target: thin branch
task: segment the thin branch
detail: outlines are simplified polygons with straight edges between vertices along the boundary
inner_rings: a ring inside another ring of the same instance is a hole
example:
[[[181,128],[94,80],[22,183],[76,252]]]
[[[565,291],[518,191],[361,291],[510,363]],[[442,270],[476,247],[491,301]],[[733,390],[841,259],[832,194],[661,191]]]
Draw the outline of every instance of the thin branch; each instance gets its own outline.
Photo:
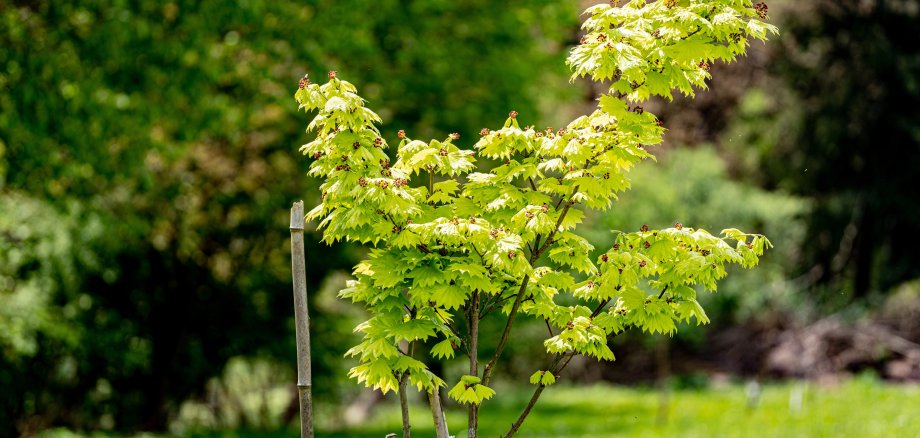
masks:
[[[496,309],[500,307],[501,304],[508,300],[512,298],[516,298],[517,294],[513,295],[510,295],[506,297],[490,302],[488,308],[482,310],[481,313],[480,319],[485,318],[489,314]]]
[[[540,384],[535,390],[535,391],[528,403],[518,418],[513,424],[507,434],[504,435],[504,438],[510,438],[516,433],[533,408],[547,386]],[[575,355],[575,351],[569,351],[558,357],[553,366],[546,372],[550,372],[554,375],[558,375],[568,364]]]
[[[593,319],[594,317],[598,316],[607,305],[610,301],[610,299],[607,300],[602,302],[592,313],[590,317]]]
[[[580,186],[575,186],[573,190],[572,195],[569,196],[569,200],[566,204],[557,221],[553,229],[547,237],[546,241],[543,245],[537,252],[533,258],[538,258],[553,242],[553,238],[558,230],[561,224],[568,212],[570,208],[574,203],[573,199],[578,190]]]
[[[665,287],[658,296],[658,299],[661,299],[665,293],[668,289],[669,285],[666,285]]]
[[[483,372],[482,384],[487,387],[491,379],[491,374],[493,369],[505,347],[508,340],[515,316],[519,309],[529,282],[530,275],[525,275],[518,292],[514,303],[509,313],[507,321],[494,354],[490,361],[486,365]]]
[[[553,332],[548,320],[546,319],[544,319],[544,321],[548,330],[550,337],[554,337],[555,335]]]

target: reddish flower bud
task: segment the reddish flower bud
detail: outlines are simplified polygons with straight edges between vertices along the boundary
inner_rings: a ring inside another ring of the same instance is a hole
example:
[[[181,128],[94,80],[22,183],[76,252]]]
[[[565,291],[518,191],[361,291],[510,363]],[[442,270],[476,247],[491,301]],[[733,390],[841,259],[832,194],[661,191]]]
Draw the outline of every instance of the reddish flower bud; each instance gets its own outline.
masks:
[[[650,229],[649,228],[646,224],[644,224],[640,227],[640,231],[645,232],[646,232]]]
[[[674,227],[675,228],[678,230],[682,230],[682,224],[678,222],[678,223],[675,224]]]
[[[458,140],[460,137],[461,136],[457,133],[452,133],[449,135],[450,139],[454,140]]]
[[[328,78],[331,79],[335,79],[337,75],[337,71],[333,70],[328,72]]]
[[[403,139],[407,138],[406,137],[406,134],[404,130],[399,130],[397,133],[398,138]]]
[[[304,75],[304,77],[300,79],[299,83],[299,87],[300,89],[304,89],[306,86],[310,84],[310,80],[308,76],[309,75]]]
[[[511,111],[509,114],[509,118],[514,119],[518,116],[518,112],[516,111]]]
[[[483,128],[482,130],[481,128],[480,134],[481,136],[485,136],[490,134],[492,132],[487,128]]]

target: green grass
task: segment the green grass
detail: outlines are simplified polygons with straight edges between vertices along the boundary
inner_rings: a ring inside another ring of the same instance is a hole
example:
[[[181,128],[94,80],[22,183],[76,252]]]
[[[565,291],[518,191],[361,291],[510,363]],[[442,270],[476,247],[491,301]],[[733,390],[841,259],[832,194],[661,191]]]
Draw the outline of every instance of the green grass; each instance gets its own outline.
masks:
[[[735,385],[720,389],[674,390],[669,393],[667,422],[658,423],[660,394],[653,389],[638,389],[598,385],[587,387],[561,386],[549,388],[518,434],[522,437],[760,437],[920,437],[920,387],[886,385],[868,378],[859,378],[836,386],[825,387],[804,383],[792,383],[765,386],[757,407],[749,408],[744,387]],[[389,402],[379,408],[367,426],[349,430],[335,430],[329,419],[318,418],[318,438],[374,437],[381,438],[387,433],[400,431],[398,407]],[[481,414],[481,437],[494,437],[505,432],[531,394],[523,391],[504,396],[500,390],[498,398],[487,403]],[[203,433],[192,435],[200,438],[297,437],[297,430],[270,433],[237,431]],[[422,404],[412,408],[414,437],[434,437],[429,413]],[[465,412],[459,409],[448,412],[451,433],[465,436]],[[790,408],[795,392],[801,395],[800,409]],[[48,434],[48,438],[72,435]]]

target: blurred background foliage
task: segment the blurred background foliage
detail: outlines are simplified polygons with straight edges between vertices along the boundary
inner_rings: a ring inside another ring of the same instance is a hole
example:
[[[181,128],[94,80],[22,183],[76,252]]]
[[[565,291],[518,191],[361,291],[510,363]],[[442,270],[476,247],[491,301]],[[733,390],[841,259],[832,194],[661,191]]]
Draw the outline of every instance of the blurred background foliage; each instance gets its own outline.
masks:
[[[292,97],[298,79],[307,72],[320,81],[330,69],[356,84],[385,122],[384,134],[392,143],[399,128],[419,139],[460,132],[462,144],[471,144],[482,127],[494,128],[514,108],[525,123],[558,127],[583,111],[597,92],[585,83],[568,84],[564,52],[578,40],[578,15],[585,2],[528,0],[310,1],[163,2],[150,0],[16,1],[0,1],[0,389],[0,436],[28,435],[58,425],[79,430],[166,430],[177,418],[211,427],[280,427],[290,419],[256,415],[287,409],[292,394],[276,385],[291,381],[293,333],[288,244],[288,208],[295,199],[317,202],[316,182],[304,176],[309,162],[295,151],[308,140]],[[618,230],[682,223],[715,231],[730,226],[767,234],[777,246],[758,271],[734,273],[707,305],[714,325],[682,332],[672,347],[698,358],[713,354],[704,341],[734,327],[792,318],[807,322],[855,306],[871,314],[891,291],[899,290],[899,300],[917,300],[916,287],[897,287],[920,276],[917,172],[920,162],[920,47],[914,33],[920,25],[920,4],[915,0],[870,0],[855,2],[776,0],[769,11],[783,33],[777,41],[755,46],[743,63],[713,66],[712,90],[654,108],[669,129],[657,163],[647,163],[633,172],[633,188],[608,217],[588,217],[588,235],[599,248]],[[341,358],[358,313],[333,297],[363,249],[347,245],[324,247],[308,235],[315,387],[319,398],[349,400],[354,386],[342,382],[349,363]],[[528,369],[543,355],[527,339],[540,339],[542,327],[521,325],[519,342],[509,348],[510,374]],[[629,356],[655,355],[657,339],[619,339],[618,357],[630,371]],[[587,362],[574,375],[583,379],[611,377]],[[897,332],[918,343],[916,323]],[[260,391],[256,404],[235,395]]]

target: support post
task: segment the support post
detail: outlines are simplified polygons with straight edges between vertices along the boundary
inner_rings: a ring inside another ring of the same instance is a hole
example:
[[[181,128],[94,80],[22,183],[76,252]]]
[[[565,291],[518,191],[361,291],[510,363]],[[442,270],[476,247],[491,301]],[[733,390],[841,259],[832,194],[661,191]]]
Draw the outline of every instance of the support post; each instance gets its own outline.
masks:
[[[304,210],[303,201],[298,201],[292,205],[290,220],[293,286],[296,334],[297,360],[297,386],[300,406],[301,438],[314,438],[313,423],[311,355],[310,347],[309,318],[307,304],[306,273],[304,243]]]

